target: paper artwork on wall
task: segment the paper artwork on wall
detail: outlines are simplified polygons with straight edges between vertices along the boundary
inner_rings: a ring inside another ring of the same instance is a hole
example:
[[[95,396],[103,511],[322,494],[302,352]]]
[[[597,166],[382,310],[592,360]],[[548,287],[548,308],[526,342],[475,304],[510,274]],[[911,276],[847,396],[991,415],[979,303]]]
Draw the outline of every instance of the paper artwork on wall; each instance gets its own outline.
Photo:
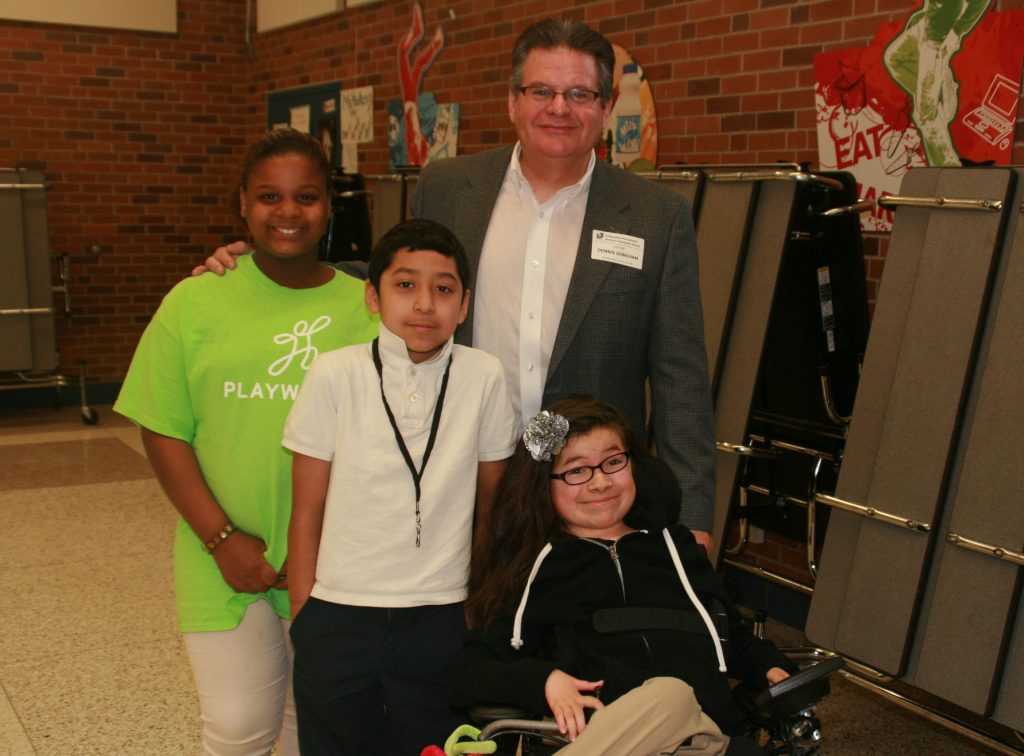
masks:
[[[367,86],[351,89],[341,89],[341,125],[342,141],[360,143],[373,141],[373,86]]]
[[[601,141],[597,147],[598,158],[634,171],[653,170],[657,165],[657,123],[652,90],[642,68],[625,49],[613,44],[616,58],[613,80],[613,105]]]
[[[1012,158],[1013,127],[1016,121],[1024,56],[1024,11],[989,12],[989,0],[964,0],[957,2],[924,1],[901,23],[883,24],[869,46],[817,54],[814,59],[819,161],[822,169],[850,171],[857,178],[859,195],[866,200],[897,193],[905,173],[917,166],[955,166],[981,163],[1008,164]],[[892,226],[892,211],[879,208],[860,217],[864,231],[888,231]]]
[[[289,124],[291,128],[306,133],[310,133],[310,105],[299,105],[290,108],[290,117]]]
[[[418,125],[425,144],[426,151],[419,164],[412,162],[407,150],[408,142],[406,132],[407,122],[404,116],[405,110],[403,102],[399,100],[393,100],[388,103],[387,131],[389,152],[389,166],[393,169],[404,166],[415,165],[424,165],[432,160],[455,156],[457,152],[460,107],[458,103],[438,104],[433,93],[421,93],[417,99]]]
[[[391,116],[395,116],[400,122],[397,132],[403,142],[400,150],[396,147],[392,151],[392,166],[400,165],[421,166],[426,164],[430,158],[430,145],[427,135],[431,130],[423,125],[429,115],[423,111],[420,92],[424,76],[444,47],[444,32],[439,24],[429,39],[421,46],[426,33],[421,4],[417,0],[412,3],[412,17],[409,29],[399,42],[397,52],[401,93],[400,112],[395,112],[389,102],[389,148],[391,144]],[[404,163],[394,163],[395,156],[404,156]],[[430,102],[434,103],[436,117],[436,102],[430,94]]]

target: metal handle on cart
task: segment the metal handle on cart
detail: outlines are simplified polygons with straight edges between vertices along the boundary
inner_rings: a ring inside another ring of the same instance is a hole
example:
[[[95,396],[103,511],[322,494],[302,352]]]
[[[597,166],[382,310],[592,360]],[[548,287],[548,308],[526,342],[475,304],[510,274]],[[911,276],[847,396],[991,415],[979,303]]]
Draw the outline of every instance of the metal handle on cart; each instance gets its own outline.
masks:
[[[793,181],[810,184],[815,184],[841,190],[845,188],[841,181],[814,174],[796,171],[767,170],[769,171],[747,171],[725,172],[718,173],[710,172],[708,178],[714,182],[769,181]]]
[[[694,170],[682,169],[676,171],[660,168],[655,171],[641,172],[640,175],[646,178],[658,180],[668,178],[686,181],[697,181],[700,177],[700,173]]]
[[[0,185],[0,190],[49,190],[51,185],[45,184],[27,184],[29,183],[20,184],[4,183]]]
[[[717,450],[744,456],[771,459],[776,459],[783,456],[783,451],[776,449],[751,447],[722,441],[716,441]]]
[[[1024,566],[1024,554],[1007,548],[978,541],[951,532],[946,535],[947,542],[962,548],[1020,565]]]
[[[916,533],[927,534],[931,529],[931,524],[911,518],[893,514],[852,502],[817,492],[814,497],[816,502],[862,516],[871,518],[889,524],[903,526]]]
[[[855,203],[850,205],[829,209],[819,214],[820,216],[829,218],[866,212],[874,208],[876,204],[874,200],[868,200],[860,199]]]
[[[58,259],[58,267],[61,284],[51,286],[51,292],[62,294],[64,302],[63,313],[66,317],[70,317],[71,313],[70,305],[69,274],[69,255],[65,251]],[[54,307],[32,307],[28,308],[0,308],[0,316],[51,315],[57,312]]]
[[[0,309],[0,316],[27,315],[50,314],[54,313],[54,308],[35,307],[37,308],[6,308]]]
[[[820,382],[824,407],[827,415],[831,421],[837,425],[846,426],[851,422],[852,415],[844,415],[840,414],[835,404],[831,388],[830,380],[826,371],[823,369],[820,373]]]
[[[961,199],[940,197],[916,197],[893,195],[878,197],[877,204],[883,208],[914,207],[958,209],[968,210],[1001,211],[1005,203],[1001,200],[981,199]]]

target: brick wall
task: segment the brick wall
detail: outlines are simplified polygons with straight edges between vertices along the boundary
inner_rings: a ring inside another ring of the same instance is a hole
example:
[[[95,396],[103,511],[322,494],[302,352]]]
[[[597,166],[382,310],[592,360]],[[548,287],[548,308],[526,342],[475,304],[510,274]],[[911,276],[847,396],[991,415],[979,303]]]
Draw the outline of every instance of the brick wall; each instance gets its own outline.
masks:
[[[49,196],[53,249],[73,254],[75,320],[59,329],[65,362],[88,359],[90,377],[113,382],[122,378],[137,337],[162,294],[213,246],[242,232],[225,205],[244,143],[265,128],[265,92],[340,79],[344,86],[375,86],[375,141],[360,148],[360,171],[381,173],[388,166],[383,103],[398,96],[396,46],[412,18],[408,0],[388,0],[253,37],[251,51],[246,46],[244,0],[179,0],[179,33],[173,35],[126,32],[0,21],[0,164],[42,168],[53,187]],[[590,23],[633,54],[652,82],[659,117],[660,162],[816,161],[811,60],[815,52],[866,44],[882,23],[904,18],[914,0],[597,0],[423,1],[429,33],[441,23],[447,46],[425,78],[424,89],[462,105],[460,152],[473,152],[514,139],[505,108],[509,51],[516,36],[534,19],[547,15],[575,17]],[[867,240],[868,272],[873,293],[884,259],[884,237]],[[994,0],[995,10],[1024,9],[1024,0]],[[1015,156],[1024,163],[1024,130],[1018,125]]]
[[[74,367],[81,358],[87,361],[89,378],[108,381],[122,378],[140,333],[163,295],[203,251],[240,231],[227,210],[226,196],[247,134],[245,4],[237,0],[179,0],[179,33],[149,33],[0,21],[0,165],[42,170],[49,184],[48,205],[52,251],[71,253],[73,319],[59,322],[58,337],[64,366]]]
[[[214,246],[243,232],[226,205],[245,143],[264,129],[266,92],[340,79],[345,87],[375,86],[375,141],[360,148],[360,171],[371,174],[388,169],[383,104],[398,97],[396,47],[411,19],[408,0],[389,0],[254,37],[250,48],[246,41],[246,3],[241,0],[179,0],[178,34],[141,33],[0,21],[0,165],[41,169],[48,179],[52,250],[72,254],[74,319],[59,325],[58,337],[65,366],[86,359],[91,380],[115,382],[122,378],[138,337],[163,294]],[[905,18],[914,0],[591,0],[523,0],[500,2],[423,0],[429,34],[440,22],[447,44],[423,84],[443,102],[461,102],[460,152],[470,153],[514,139],[505,108],[509,52],[516,35],[541,16],[567,16],[585,21],[634,54],[652,83],[658,115],[661,163],[817,161],[812,62],[815,52],[867,44],[882,23]],[[797,579],[808,580],[800,544],[773,536],[749,552],[760,564]],[[873,300],[883,265],[886,236],[866,239],[869,294]],[[1018,122],[1014,159],[1024,163],[1024,130]],[[1024,9],[1024,0],[994,0],[994,10]]]

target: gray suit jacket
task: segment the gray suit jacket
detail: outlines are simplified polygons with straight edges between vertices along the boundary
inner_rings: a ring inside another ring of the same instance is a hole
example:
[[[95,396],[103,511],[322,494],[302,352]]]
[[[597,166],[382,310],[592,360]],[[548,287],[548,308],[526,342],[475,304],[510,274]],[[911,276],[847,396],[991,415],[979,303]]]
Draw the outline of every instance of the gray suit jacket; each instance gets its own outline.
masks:
[[[691,209],[684,198],[646,179],[598,161],[595,166],[578,250],[546,380],[544,403],[571,394],[592,394],[616,405],[627,416],[640,438],[646,438],[645,381],[651,380],[651,428],[659,457],[670,465],[683,491],[681,521],[693,529],[712,530],[714,431],[698,283],[697,255]],[[490,216],[510,161],[512,148],[506,148],[430,163],[421,173],[413,203],[413,214],[448,225],[464,245],[470,260],[472,289]],[[645,239],[643,270],[591,259],[593,230],[627,234]],[[472,311],[456,336],[460,342],[469,343],[472,333]]]

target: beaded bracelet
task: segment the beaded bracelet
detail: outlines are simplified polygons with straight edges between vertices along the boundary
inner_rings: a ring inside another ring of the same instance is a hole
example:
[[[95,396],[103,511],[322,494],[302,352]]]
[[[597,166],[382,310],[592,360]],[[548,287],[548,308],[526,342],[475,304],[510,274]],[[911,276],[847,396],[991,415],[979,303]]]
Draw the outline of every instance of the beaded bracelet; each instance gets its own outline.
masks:
[[[211,553],[229,537],[232,533],[236,532],[235,526],[229,521],[221,531],[214,536],[211,540],[204,543],[202,547],[207,554]]]

